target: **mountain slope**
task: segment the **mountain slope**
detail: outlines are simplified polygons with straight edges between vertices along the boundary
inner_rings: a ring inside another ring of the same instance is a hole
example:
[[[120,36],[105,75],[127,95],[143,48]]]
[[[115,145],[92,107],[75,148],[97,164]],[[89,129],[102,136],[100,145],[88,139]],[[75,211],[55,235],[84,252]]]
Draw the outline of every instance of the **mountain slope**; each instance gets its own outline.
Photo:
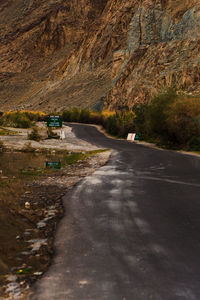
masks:
[[[103,99],[105,108],[118,109],[123,106],[132,107],[135,102],[148,101],[151,95],[160,91],[166,86],[176,85],[178,89],[191,93],[200,93],[200,87],[200,34],[200,4],[198,0],[173,1],[169,0],[77,0],[54,0],[50,1],[38,0],[5,0],[0,5],[0,103],[2,110],[24,107],[30,109],[51,110],[55,108],[59,110],[72,106],[91,107]]]

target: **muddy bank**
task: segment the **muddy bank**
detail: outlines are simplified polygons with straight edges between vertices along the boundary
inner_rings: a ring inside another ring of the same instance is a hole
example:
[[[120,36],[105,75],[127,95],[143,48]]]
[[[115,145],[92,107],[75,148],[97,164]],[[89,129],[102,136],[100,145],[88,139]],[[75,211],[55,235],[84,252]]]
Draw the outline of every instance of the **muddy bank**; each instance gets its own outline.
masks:
[[[98,168],[105,164],[109,158],[110,152],[101,152],[97,150],[88,152],[86,151],[97,148],[89,144],[79,140],[69,130],[69,137],[64,141],[53,140],[47,141],[45,148],[47,153],[39,153],[35,150],[44,148],[44,143],[37,143],[33,153],[14,152],[24,146],[26,139],[26,132],[21,135],[13,136],[12,144],[15,138],[15,147],[12,147],[10,137],[4,137],[4,144],[10,152],[1,153],[0,178],[0,187],[1,191],[0,202],[0,220],[1,226],[0,235],[1,239],[0,248],[0,299],[25,299],[31,284],[41,276],[47,270],[54,252],[53,245],[54,236],[56,229],[58,223],[64,213],[62,202],[62,196],[84,177],[92,173]],[[60,161],[61,165],[61,169],[46,169],[46,160],[53,161]],[[71,145],[70,151],[65,148],[67,143]],[[76,152],[82,153],[73,155],[73,143]],[[48,147],[47,143],[52,145]]]

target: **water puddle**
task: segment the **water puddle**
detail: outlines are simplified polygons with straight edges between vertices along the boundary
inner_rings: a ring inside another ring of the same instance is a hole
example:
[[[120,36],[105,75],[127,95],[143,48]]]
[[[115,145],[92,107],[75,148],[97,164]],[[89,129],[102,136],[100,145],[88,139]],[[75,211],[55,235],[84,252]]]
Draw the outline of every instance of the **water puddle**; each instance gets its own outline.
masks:
[[[46,271],[50,263],[53,253],[53,242],[54,234],[58,221],[63,214],[62,197],[70,187],[77,183],[82,177],[87,175],[94,171],[94,162],[96,167],[101,165],[101,161],[96,160],[89,163],[87,159],[103,150],[92,151],[79,153],[55,152],[50,154],[44,153],[24,153],[20,152],[0,153],[0,299],[19,299],[29,291],[30,285]]]
[[[52,187],[42,187],[37,183],[50,176],[57,176],[61,166],[64,162],[64,154],[19,153],[15,153],[0,153],[0,299],[2,293],[14,294],[19,295],[20,291],[19,288],[24,276],[32,275],[39,276],[47,266],[49,262],[49,258],[52,254],[47,241],[48,229],[50,232],[55,224],[49,225],[61,212],[61,202],[55,201],[62,192],[61,189]],[[24,270],[29,270],[25,275]],[[47,226],[50,228],[44,230]]]

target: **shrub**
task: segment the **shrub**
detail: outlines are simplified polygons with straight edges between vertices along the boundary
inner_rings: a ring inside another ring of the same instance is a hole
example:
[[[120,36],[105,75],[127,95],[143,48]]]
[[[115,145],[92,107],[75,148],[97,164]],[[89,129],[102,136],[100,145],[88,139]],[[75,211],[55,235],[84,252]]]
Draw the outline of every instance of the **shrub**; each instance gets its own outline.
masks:
[[[31,140],[40,141],[42,137],[41,136],[38,131],[38,128],[37,127],[33,127],[32,130],[28,135],[28,139]]]
[[[25,116],[20,116],[19,119],[18,117],[14,123],[14,127],[21,128],[30,128],[32,126],[32,122]]]
[[[170,89],[165,93],[161,94],[154,97],[145,112],[145,117],[144,124],[146,132],[147,135],[165,137],[169,135],[168,130],[167,117],[166,112],[170,104],[171,105],[177,98],[176,90]]]
[[[126,138],[129,132],[134,132],[135,130],[135,126],[134,122],[135,114],[131,111],[127,112],[124,112],[113,114],[106,118],[105,127],[107,132],[112,135],[122,138]]]
[[[147,138],[147,133],[145,121],[146,120],[146,116],[148,107],[146,104],[140,103],[138,105],[137,103],[134,107],[135,118],[134,121],[136,132],[140,135],[140,139],[145,139],[146,136]]]
[[[90,123],[90,112],[87,110],[84,109],[80,111],[79,114],[79,122],[84,123]]]
[[[200,98],[182,95],[178,95],[175,90],[169,89],[168,91],[153,98],[149,105],[141,104],[135,106],[134,111],[136,115],[135,122],[136,129],[140,136],[146,140],[153,141],[160,145],[164,145],[170,148],[174,148],[193,147],[197,148],[198,138],[200,135]],[[192,138],[195,137],[195,143]]]
[[[70,110],[67,110],[63,111],[62,115],[63,121],[67,122],[71,122],[71,111]]]
[[[200,98],[192,98],[184,97],[179,99],[175,102],[171,104],[166,112],[167,119],[166,120],[168,128],[170,134],[174,136],[177,142],[182,145],[186,145],[191,139],[192,137],[196,137],[200,136]]]
[[[44,119],[46,115],[45,114],[41,112],[23,111],[10,111],[12,112],[8,112],[4,113],[0,120],[1,125],[14,127],[19,128],[30,128],[33,126],[34,122],[36,122],[39,120]]]
[[[193,136],[195,137],[192,137],[189,141],[187,145],[186,150],[191,151],[200,151],[200,137]]]
[[[47,129],[47,133],[48,139],[56,139],[60,138],[58,134],[53,131],[51,127],[48,127]]]
[[[70,122],[79,122],[80,118],[80,115],[81,111],[77,108],[71,108],[73,109],[63,111],[62,115],[63,119],[63,121]]]
[[[14,127],[19,128],[30,128],[32,125],[32,123],[25,114],[26,113],[14,112],[8,112],[10,113],[5,113],[2,118],[2,124],[6,126]]]

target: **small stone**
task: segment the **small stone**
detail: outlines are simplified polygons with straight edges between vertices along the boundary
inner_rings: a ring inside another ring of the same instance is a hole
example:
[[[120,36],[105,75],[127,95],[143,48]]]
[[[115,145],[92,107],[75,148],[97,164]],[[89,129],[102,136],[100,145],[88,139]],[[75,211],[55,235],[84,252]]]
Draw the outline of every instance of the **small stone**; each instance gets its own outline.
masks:
[[[30,236],[30,232],[26,231],[25,233],[24,231],[24,235],[28,236],[29,234]]]
[[[28,209],[30,209],[31,205],[30,206],[30,202],[26,202],[25,204],[25,208]]]
[[[7,277],[7,281],[12,282],[16,281],[17,280],[17,276],[13,275]]]
[[[41,221],[37,223],[37,227],[38,229],[43,228],[47,225],[45,222]]]
[[[39,276],[40,276],[44,273],[40,272],[34,272],[34,275]]]
[[[26,256],[27,256],[31,254],[31,253],[27,251],[24,251],[19,254]]]

